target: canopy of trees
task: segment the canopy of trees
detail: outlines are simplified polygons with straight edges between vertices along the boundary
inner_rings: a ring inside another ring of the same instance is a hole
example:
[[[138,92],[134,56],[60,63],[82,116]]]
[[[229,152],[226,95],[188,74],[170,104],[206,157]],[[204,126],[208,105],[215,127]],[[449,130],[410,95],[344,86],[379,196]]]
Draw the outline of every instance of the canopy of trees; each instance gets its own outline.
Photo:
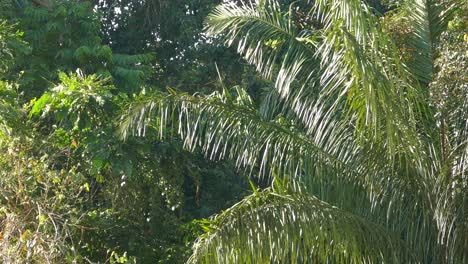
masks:
[[[468,3],[460,0],[64,0],[0,0],[0,206],[0,263],[398,263],[468,263]]]

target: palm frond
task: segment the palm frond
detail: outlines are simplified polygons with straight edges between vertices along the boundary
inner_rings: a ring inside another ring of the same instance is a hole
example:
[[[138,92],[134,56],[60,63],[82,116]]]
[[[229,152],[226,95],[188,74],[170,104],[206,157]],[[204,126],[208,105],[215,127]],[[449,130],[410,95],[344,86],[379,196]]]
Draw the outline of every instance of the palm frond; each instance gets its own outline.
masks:
[[[387,232],[384,228],[321,201],[315,197],[299,193],[293,193],[282,185],[262,191],[257,191],[229,209],[214,218],[206,233],[197,240],[193,248],[194,252],[188,263],[404,263],[417,263],[408,251],[403,241]]]
[[[297,34],[298,30],[288,17],[286,12],[281,10],[277,1],[260,1],[240,7],[229,3],[220,5],[207,19],[207,32],[220,38],[230,45],[236,46],[239,52],[266,77],[276,76],[275,85],[281,96],[302,120],[303,124],[308,126],[312,111],[310,106],[315,104],[320,95],[320,105],[342,105],[346,103],[349,120],[353,120],[356,131],[384,146],[393,155],[398,152],[412,153],[419,148],[416,124],[419,116],[427,113],[427,108],[420,96],[419,86],[414,86],[407,69],[399,60],[398,51],[391,38],[385,35],[377,19],[363,2],[359,0],[346,1],[341,0],[315,1],[311,4],[311,12],[321,24],[321,28],[309,30],[305,39],[313,40],[312,45]]]
[[[313,80],[318,69],[318,63],[314,56],[317,43],[313,33],[313,29],[299,31],[287,11],[281,9],[279,3],[270,0],[253,2],[240,6],[230,2],[219,6],[206,18],[206,32],[217,37],[229,46],[236,46],[239,53],[244,56],[246,60],[256,66],[258,71],[265,77],[269,79],[275,76],[275,85],[283,96],[287,97],[290,93],[291,84],[295,82],[302,86]]]
[[[329,218],[327,224],[305,214],[298,224],[290,219],[296,226],[286,227],[284,219],[279,223],[272,220],[277,215],[294,217],[311,206],[318,210],[327,202],[347,209],[346,216],[362,216],[355,226],[370,222],[380,225],[402,238],[421,262],[430,263],[445,261],[456,263],[461,248],[459,223],[463,217],[453,200],[463,196],[451,193],[453,181],[446,181],[439,177],[444,168],[453,168],[446,164],[437,144],[430,141],[435,129],[432,123],[425,127],[434,117],[425,97],[428,93],[400,59],[400,54],[392,38],[386,34],[363,0],[324,0],[310,1],[312,18],[317,19],[319,27],[304,33],[295,28],[287,12],[281,10],[277,1],[267,0],[241,6],[226,3],[219,6],[207,19],[207,32],[233,46],[266,77],[274,79],[274,87],[262,101],[260,111],[255,108],[249,96],[241,88],[230,94],[227,90],[207,96],[172,93],[148,96],[132,104],[122,120],[121,134],[125,137],[131,134],[144,135],[148,129],[158,132],[162,138],[169,130],[179,135],[188,150],[200,149],[211,159],[229,158],[235,160],[238,166],[262,177],[271,177],[276,173],[282,179],[298,181],[307,186],[307,190],[320,198],[304,198],[305,193],[295,189],[298,196],[267,191],[271,205],[254,203],[261,199],[254,195],[218,218],[220,224],[200,240],[193,258],[193,262],[306,262],[401,262],[398,256],[378,251],[382,243],[377,241],[370,258],[360,248],[368,248],[366,240],[358,237],[359,243],[344,239],[343,234],[349,234],[345,218],[343,229],[336,229],[333,245],[319,240],[301,240],[293,235],[305,230],[301,223],[319,221],[317,227],[338,224]],[[466,176],[466,143],[457,136],[457,151],[450,157],[458,172]],[[286,232],[259,238],[264,225],[267,231],[283,226]],[[240,239],[233,241],[217,240],[218,232],[224,232]],[[289,197],[298,208],[282,200],[276,204],[274,197]],[[458,122],[454,131],[461,131],[466,127],[466,123]],[[359,245],[353,255],[346,245]],[[252,228],[245,234],[240,234],[242,228]],[[293,249],[279,251],[291,244]],[[304,257],[298,251],[312,253]],[[307,227],[309,232],[319,232],[311,227]],[[258,252],[251,248],[258,243]]]
[[[362,0],[334,0],[330,1],[315,1],[312,11],[317,13],[323,25],[323,40],[317,52],[321,59],[324,70],[321,81],[325,95],[334,94],[339,95],[338,100],[345,99],[352,115],[355,119],[356,129],[359,133],[363,133],[366,138],[373,139],[374,143],[385,145],[391,155],[400,152],[411,153],[410,149],[416,150],[420,149],[416,127],[417,120],[427,112],[427,106],[421,96],[420,86],[414,85],[405,66],[399,59],[399,54],[392,39],[384,33],[378,20]]]
[[[421,237],[421,233],[432,237],[434,228],[432,219],[421,214],[430,207],[430,203],[424,195],[426,187],[421,179],[407,176],[415,175],[415,171],[405,172],[390,166],[375,149],[364,149],[355,143],[352,131],[334,118],[326,108],[316,107],[312,125],[304,132],[281,115],[272,120],[267,120],[256,110],[247,94],[238,88],[236,94],[231,94],[226,91],[222,94],[216,93],[209,96],[194,96],[174,93],[167,95],[163,94],[145,95],[143,99],[131,105],[121,122],[121,133],[124,138],[130,135],[145,135],[148,129],[154,129],[163,138],[170,128],[182,138],[187,149],[191,150],[200,149],[211,159],[229,158],[236,161],[238,167],[247,169],[255,175],[271,179],[274,173],[285,179],[300,181],[307,186],[308,190],[326,201],[344,208],[349,208],[352,212],[392,228],[406,237]],[[413,248],[422,247],[414,254],[423,255],[426,250],[432,250],[436,245],[429,243],[417,245]],[[416,218],[418,223],[410,222]]]
[[[222,94],[216,93],[205,97],[174,93],[169,95],[159,94],[148,96],[130,106],[128,112],[124,115],[121,127],[121,133],[124,138],[131,134],[144,135],[151,122],[156,118],[158,125],[153,127],[163,136],[169,123],[184,142],[185,147],[192,151],[199,148],[211,159],[229,158],[235,160],[240,168],[258,169],[260,177],[270,177],[273,170],[280,175],[288,175],[292,177],[302,177],[305,166],[311,166],[309,173],[317,175],[335,175],[339,177],[349,176],[355,179],[363,176],[363,172],[359,165],[357,151],[351,148],[358,148],[352,141],[352,133],[328,116],[317,114],[312,138],[303,133],[287,120],[280,117],[274,120],[265,120],[255,108],[249,96],[241,89],[237,89],[235,94],[231,94],[226,91]]]
[[[408,0],[402,6],[400,11],[404,16],[412,27],[411,38],[409,45],[413,50],[413,59],[410,68],[415,76],[426,85],[430,83],[433,77],[434,69],[435,49],[440,37],[441,33],[447,29],[448,22],[452,19],[455,12],[460,5],[453,1],[421,0]]]

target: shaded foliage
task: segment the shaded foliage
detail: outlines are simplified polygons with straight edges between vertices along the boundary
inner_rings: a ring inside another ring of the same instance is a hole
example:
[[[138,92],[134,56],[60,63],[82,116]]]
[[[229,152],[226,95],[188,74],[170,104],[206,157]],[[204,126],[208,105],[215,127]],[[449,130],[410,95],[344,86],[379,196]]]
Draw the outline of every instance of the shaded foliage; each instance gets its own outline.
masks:
[[[3,178],[0,192],[8,198],[2,200],[1,211],[2,262],[58,263],[87,262],[110,263],[180,263],[189,257],[191,244],[200,231],[196,218],[206,217],[236,202],[245,191],[245,181],[237,175],[229,163],[208,163],[200,156],[183,151],[176,140],[170,143],[158,143],[150,139],[121,142],[114,133],[122,106],[132,98],[132,93],[153,89],[145,86],[154,70],[155,53],[144,49],[139,53],[125,54],[114,51],[102,42],[100,15],[93,11],[93,4],[87,1],[75,2],[64,1],[50,2],[46,5],[27,1],[2,2],[1,18],[8,20],[0,25],[0,46],[2,50],[2,79],[10,81],[1,83],[0,119],[2,135],[2,151],[12,154],[1,159]],[[22,210],[25,204],[31,209]]]

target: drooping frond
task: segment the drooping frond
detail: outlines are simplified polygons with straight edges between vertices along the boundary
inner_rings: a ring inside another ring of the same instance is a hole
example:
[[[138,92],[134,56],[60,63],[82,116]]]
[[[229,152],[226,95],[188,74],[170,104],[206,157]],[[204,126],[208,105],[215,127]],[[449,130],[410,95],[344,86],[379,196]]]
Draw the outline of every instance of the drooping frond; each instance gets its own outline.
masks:
[[[315,105],[320,95],[320,105],[340,105],[339,111],[348,113],[349,120],[353,120],[357,132],[384,146],[393,155],[398,152],[413,153],[420,148],[415,126],[419,116],[425,113],[426,109],[417,86],[412,85],[409,73],[399,59],[399,54],[391,38],[383,33],[378,20],[362,0],[334,0],[332,1],[312,1],[308,10],[321,26],[317,29],[308,30],[306,38],[300,38],[297,27],[279,7],[278,1],[258,1],[254,4],[246,5],[240,7],[229,3],[220,5],[207,19],[207,32],[224,40],[229,45],[234,45],[242,55],[267,77],[276,74],[275,85],[282,97],[301,119],[304,125],[308,127],[311,116],[311,105]],[[340,108],[345,100],[348,111]]]
[[[412,27],[410,43],[409,44],[413,51],[413,56],[410,68],[414,75],[422,82],[426,84],[430,83],[432,79],[434,71],[435,49],[439,38],[442,32],[446,30],[448,22],[453,16],[459,5],[452,1],[420,0],[407,0],[400,11]]]
[[[313,12],[317,13],[323,26],[323,40],[317,52],[321,59],[324,70],[321,81],[325,95],[334,94],[344,97],[351,112],[355,118],[356,129],[360,133],[364,133],[365,137],[383,145],[393,155],[398,152],[410,153],[419,150],[418,136],[416,129],[416,122],[427,110],[419,87],[414,85],[404,65],[400,62],[398,50],[390,37],[385,34],[378,20],[363,0],[335,0],[329,1],[321,0],[314,2]]]
[[[400,59],[400,55],[392,38],[381,28],[379,21],[362,0],[311,0],[310,16],[318,26],[305,33],[299,31],[276,1],[258,1],[254,4],[239,6],[222,3],[207,20],[207,31],[235,48],[266,77],[274,79],[275,89],[263,99],[259,113],[244,91],[216,93],[206,97],[173,93],[169,95],[155,94],[133,104],[123,119],[122,130],[124,138],[132,133],[144,135],[147,129],[157,130],[162,136],[171,129],[181,137],[189,150],[200,149],[211,159],[228,158],[235,160],[238,165],[262,176],[271,176],[275,172],[282,178],[300,181],[321,200],[345,208],[348,212],[380,225],[402,238],[422,263],[456,263],[462,249],[460,241],[463,225],[459,223],[464,216],[459,209],[460,202],[452,202],[464,196],[465,189],[458,190],[455,186],[466,186],[465,176],[461,177],[461,185],[454,185],[458,180],[445,180],[442,171],[454,169],[454,174],[466,175],[466,143],[458,135],[466,135],[466,118],[458,119],[455,131],[457,148],[445,159],[432,136],[436,134],[432,110],[427,105],[428,93]],[[255,223],[250,211],[258,213],[256,221],[272,230],[278,222],[263,222],[280,213],[263,203],[241,213],[221,215],[222,223],[236,223],[231,232],[240,238],[232,248],[222,242],[210,244],[212,237],[206,236],[200,241],[194,261],[221,262],[307,262],[292,253],[305,249],[301,240],[288,240],[282,247],[292,244],[294,248],[281,254],[276,249],[281,245],[269,239],[270,232],[264,242],[253,236],[261,233],[260,227],[243,236],[239,232],[247,227],[243,219]],[[381,254],[373,259],[364,259],[360,252],[352,258],[342,257],[343,262],[391,262]],[[287,203],[282,208],[278,203],[277,208],[292,218],[292,212],[304,210],[301,206],[291,209]],[[252,246],[245,241],[259,242],[260,252],[246,251]],[[314,258],[315,262],[336,261],[334,253],[328,259]],[[296,234],[293,229],[286,229],[285,234]],[[319,247],[312,247],[315,252],[322,256]],[[248,198],[245,204],[253,204],[254,198]],[[240,247],[247,254],[234,252]],[[337,230],[341,236],[347,230]],[[223,230],[221,223],[215,231]],[[306,204],[315,204],[307,198]]]
[[[317,104],[316,100],[321,90],[317,85],[320,75],[320,62],[315,55],[318,42],[316,30],[312,28],[304,30],[300,30],[292,19],[292,5],[288,12],[282,10],[277,1],[259,1],[241,6],[229,3],[218,6],[208,17],[206,21],[207,25],[206,29],[208,33],[222,40],[227,45],[236,47],[239,53],[249,62],[253,64],[264,77],[272,79],[278,95],[275,99],[294,113],[298,121],[307,127],[314,116]]]
[[[317,114],[314,132],[308,135],[301,132],[285,119],[265,120],[254,107],[249,96],[241,89],[237,89],[237,97],[225,91],[224,95],[216,93],[206,97],[179,94],[147,96],[140,102],[132,105],[123,120],[121,127],[122,134],[124,138],[132,133],[140,135],[144,135],[148,126],[152,120],[157,119],[158,125],[153,127],[163,136],[168,124],[172,125],[173,129],[184,141],[185,147],[192,151],[199,147],[210,159],[229,158],[235,160],[240,167],[253,169],[257,167],[260,176],[271,176],[271,170],[281,175],[299,177],[303,174],[306,167],[310,166],[309,175],[336,175],[333,177],[342,177],[349,176],[355,178],[363,177],[358,155],[356,146],[352,141],[352,133],[328,116]]]
[[[219,37],[227,46],[235,46],[240,54],[244,56],[246,60],[256,66],[258,71],[266,78],[274,77],[275,85],[282,95],[287,98],[290,94],[291,85],[295,82],[302,86],[313,80],[317,76],[318,64],[314,57],[316,40],[313,34],[313,29],[300,31],[292,20],[291,15],[280,8],[279,4],[275,1],[258,1],[240,6],[233,3],[227,3],[219,6],[207,17],[206,33]]]
[[[314,194],[325,200],[341,207],[352,208],[352,212],[382,224],[388,224],[406,237],[420,236],[420,230],[430,230],[432,218],[420,218],[418,224],[413,225],[410,221],[427,209],[429,203],[424,195],[424,185],[419,178],[406,177],[408,174],[389,166],[385,160],[378,160],[383,155],[374,149],[362,149],[354,142],[353,133],[323,108],[317,107],[310,127],[304,132],[282,116],[272,120],[265,119],[253,106],[247,94],[238,88],[237,95],[228,93],[220,94],[216,93],[205,97],[173,93],[169,95],[159,94],[151,96],[147,95],[139,102],[132,104],[122,120],[121,131],[124,138],[132,134],[143,135],[149,130],[153,129],[163,137],[170,129],[181,137],[187,149],[191,150],[200,149],[211,159],[228,158],[235,161],[240,168],[246,168],[262,177],[271,177],[275,172],[279,177],[302,182]],[[425,250],[433,248],[434,244],[426,243],[416,252],[419,256]],[[396,221],[386,221],[390,215]]]
[[[271,189],[256,192],[214,218],[207,230],[196,242],[193,248],[194,252],[188,263],[418,263],[410,254],[404,243],[381,227],[340,209],[323,202],[313,196],[299,193],[292,193],[286,188],[276,186]]]

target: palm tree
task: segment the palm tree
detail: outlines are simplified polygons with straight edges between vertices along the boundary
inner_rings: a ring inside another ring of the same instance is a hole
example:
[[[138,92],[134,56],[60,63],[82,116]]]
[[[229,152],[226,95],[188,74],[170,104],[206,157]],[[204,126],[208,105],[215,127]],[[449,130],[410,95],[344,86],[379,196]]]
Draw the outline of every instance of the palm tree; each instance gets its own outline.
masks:
[[[253,188],[253,193],[229,209],[213,217],[204,234],[196,242],[189,263],[468,263],[468,187],[468,88],[462,91],[456,113],[447,117],[437,115],[439,109],[433,103],[430,83],[434,74],[435,50],[441,34],[460,5],[430,0],[407,1],[400,7],[399,14],[410,30],[409,44],[415,59],[402,62],[398,47],[373,10],[360,0],[318,0],[293,3],[285,10],[279,0],[258,0],[254,3],[242,4],[227,1],[216,8],[207,19],[206,32],[233,47],[266,78],[272,80],[273,87],[266,90],[259,106],[239,87],[205,96],[184,94],[173,91],[143,96],[132,104],[122,120],[121,132],[124,138],[131,134],[144,136],[147,130],[160,133],[162,137],[172,130],[182,138],[187,149],[192,151],[200,149],[211,159],[229,158],[251,175],[271,182],[271,187],[261,190]],[[298,23],[297,14],[307,21]]]

